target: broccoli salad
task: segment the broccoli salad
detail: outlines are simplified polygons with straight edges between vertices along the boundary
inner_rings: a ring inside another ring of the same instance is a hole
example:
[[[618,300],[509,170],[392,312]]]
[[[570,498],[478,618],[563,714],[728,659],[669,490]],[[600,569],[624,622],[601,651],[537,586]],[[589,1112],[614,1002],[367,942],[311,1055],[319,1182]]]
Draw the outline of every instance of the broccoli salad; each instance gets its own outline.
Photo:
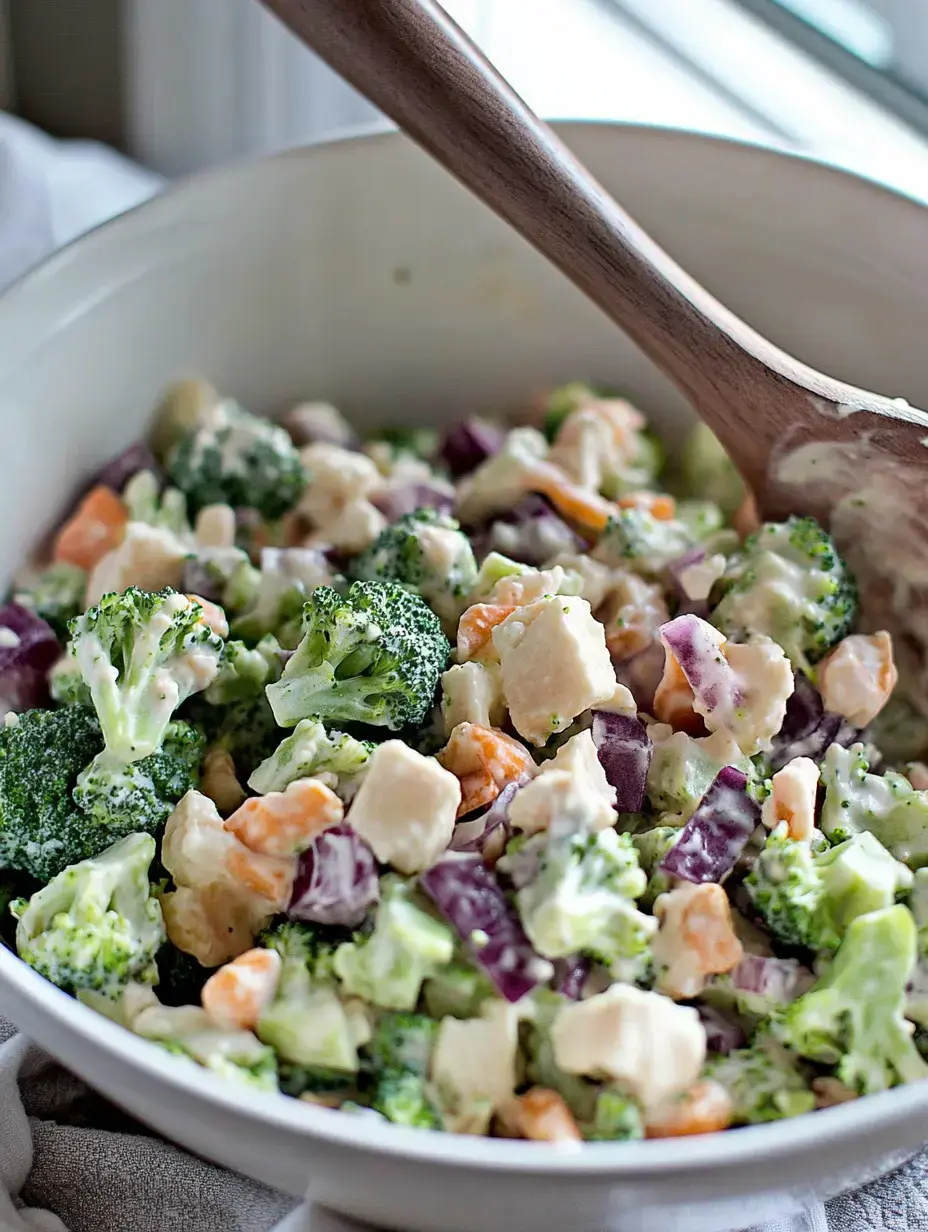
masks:
[[[164,1065],[199,1065],[237,1083],[406,1127],[564,1143],[691,1135],[795,1116],[928,1076],[928,726],[899,696],[890,634],[859,627],[855,583],[825,530],[807,517],[760,525],[752,498],[711,433],[699,426],[672,462],[629,401],[578,382],[556,389],[512,419],[468,418],[443,432],[391,427],[362,441],[334,406],[303,402],[274,425],[197,381],[167,391],[147,442],[132,445],[101,471],[56,533],[48,557],[22,573],[0,617],[0,937],[56,986],[163,1050]]]

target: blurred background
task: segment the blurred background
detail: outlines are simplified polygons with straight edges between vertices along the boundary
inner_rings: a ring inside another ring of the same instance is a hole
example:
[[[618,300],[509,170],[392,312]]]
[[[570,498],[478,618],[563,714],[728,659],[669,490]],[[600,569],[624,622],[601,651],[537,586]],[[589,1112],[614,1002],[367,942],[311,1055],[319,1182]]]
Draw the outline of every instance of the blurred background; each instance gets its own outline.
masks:
[[[548,118],[592,118],[677,126],[799,150],[857,170],[928,201],[928,0],[447,0],[446,6],[535,108]],[[375,112],[300,45],[253,0],[0,0],[0,107],[55,137],[103,142],[161,176],[176,177],[222,162],[369,127],[380,122]],[[71,178],[68,191],[86,193],[67,234],[157,189],[161,181],[150,177],[124,182],[121,196],[94,195],[93,173]]]

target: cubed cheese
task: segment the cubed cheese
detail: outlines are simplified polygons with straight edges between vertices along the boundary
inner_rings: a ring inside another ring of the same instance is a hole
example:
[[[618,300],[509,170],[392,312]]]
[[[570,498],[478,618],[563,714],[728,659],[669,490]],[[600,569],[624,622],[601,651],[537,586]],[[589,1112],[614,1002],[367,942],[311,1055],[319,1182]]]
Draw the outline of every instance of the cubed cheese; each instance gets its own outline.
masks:
[[[713,883],[694,884],[688,882],[657,898],[653,911],[660,922],[660,929],[650,943],[656,970],[656,988],[677,1000],[694,998],[702,992],[710,975],[727,973],[736,967],[743,956],[743,947],[734,930],[731,911],[726,893],[720,885]]]
[[[362,551],[374,541],[387,524],[386,517],[373,505],[363,497],[346,504],[333,513],[330,518],[317,522],[315,532],[305,540],[304,546],[311,547],[322,545],[336,548],[346,553],[355,554]]]
[[[106,593],[123,591],[132,585],[147,591],[158,591],[170,587],[180,590],[184,564],[191,554],[190,547],[169,530],[140,522],[129,522],[126,527],[125,535],[121,544],[101,558],[88,579],[85,602],[87,606],[95,605]]]
[[[299,509],[316,524],[330,522],[345,505],[365,497],[381,484],[381,476],[376,464],[367,455],[325,443],[315,443],[300,450],[300,457],[307,474],[307,484]]]
[[[612,584],[613,572],[608,566],[594,560],[588,555],[560,553],[546,564],[545,568],[550,571],[556,566],[562,567],[567,575],[574,575],[578,578],[580,596],[588,601],[593,612],[602,604]]]
[[[347,818],[355,832],[368,842],[378,859],[406,875],[427,869],[448,848],[461,796],[460,781],[433,758],[421,755],[398,740],[390,740],[379,746],[369,760],[364,780],[353,801]]]
[[[894,662],[892,638],[888,632],[881,631],[869,636],[857,634],[844,638],[819,666],[818,683],[825,707],[828,711],[842,715],[855,727],[862,728],[872,722],[884,707],[898,680],[898,673]]]
[[[762,805],[762,822],[770,830],[785,821],[788,825],[790,837],[799,840],[810,840],[814,829],[817,793],[819,784],[819,767],[810,758],[798,757],[788,763],[772,776],[770,793]]]
[[[551,596],[517,609],[493,630],[493,643],[500,657],[504,695],[516,730],[535,745],[543,745],[552,734],[564,730],[578,714],[614,696],[617,682],[601,625],[594,619],[589,604],[579,597]]]
[[[587,730],[574,736],[561,747],[554,758],[544,763],[536,778],[516,794],[509,807],[509,820],[513,827],[529,834],[553,828],[571,833],[582,830],[598,831],[615,824],[617,815],[615,809],[616,791],[608,782],[597,755],[591,733]]]
[[[568,593],[566,585],[567,575],[562,567],[556,566],[543,570],[532,569],[526,573],[504,577],[496,584],[491,597],[491,602],[503,605],[524,606],[548,595]]]
[[[638,1098],[645,1110],[661,1106],[665,1100],[690,1088],[699,1075],[706,1054],[706,1034],[696,1009],[679,1005],[662,995],[619,983],[602,993],[563,1008],[557,1015],[551,1032],[556,1063],[563,1071],[621,1083]]]
[[[441,706],[444,728],[447,735],[460,723],[467,722],[487,727],[500,727],[504,721],[506,712],[502,688],[501,672],[498,664],[490,661],[472,661],[453,666],[441,676],[442,697]]]
[[[445,1127],[450,1132],[484,1134],[495,1111],[501,1108],[512,1098],[517,1081],[516,1066],[519,1014],[515,1007],[500,1000],[492,1000],[486,1006],[482,1017],[464,1020],[446,1017],[440,1022],[431,1062],[431,1081]]]

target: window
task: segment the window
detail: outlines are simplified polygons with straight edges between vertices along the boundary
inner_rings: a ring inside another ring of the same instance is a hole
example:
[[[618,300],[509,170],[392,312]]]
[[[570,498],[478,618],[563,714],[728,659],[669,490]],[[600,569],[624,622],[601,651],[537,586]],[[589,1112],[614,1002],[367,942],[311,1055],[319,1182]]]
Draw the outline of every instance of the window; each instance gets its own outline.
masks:
[[[741,4],[847,78],[859,88],[922,130],[928,133],[928,5],[922,0],[740,0]]]

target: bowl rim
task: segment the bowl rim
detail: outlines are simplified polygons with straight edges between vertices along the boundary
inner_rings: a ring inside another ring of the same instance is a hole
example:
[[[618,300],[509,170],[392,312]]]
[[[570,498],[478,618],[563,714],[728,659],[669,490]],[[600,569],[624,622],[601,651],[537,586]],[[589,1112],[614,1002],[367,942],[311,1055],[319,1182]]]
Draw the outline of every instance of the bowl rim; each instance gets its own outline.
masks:
[[[521,1174],[631,1178],[700,1171],[708,1167],[736,1168],[776,1158],[864,1137],[902,1120],[923,1116],[928,1133],[928,1085],[918,1082],[789,1120],[787,1133],[781,1121],[741,1128],[735,1133],[617,1143],[593,1143],[554,1149],[547,1144],[415,1130],[337,1112],[274,1093],[267,1093],[224,1079],[180,1057],[165,1065],[165,1051],[68,996],[26,965],[12,950],[0,944],[0,989],[11,988],[37,1013],[51,1018],[63,1031],[76,1033],[92,1048],[106,1050],[150,1080],[199,1099],[224,1113],[359,1153],[403,1158],[413,1163]],[[228,164],[173,182],[152,198],[85,232],[23,273],[0,294],[2,311],[15,311],[18,297],[34,283],[53,277],[77,248],[92,248],[100,235],[136,225],[134,216],[148,214],[156,223],[159,205],[191,190],[217,190],[266,168],[322,158],[347,146],[409,140],[400,133],[379,123],[347,135],[337,133],[317,143]],[[867,191],[927,216],[925,203],[903,191],[810,154],[755,140],[727,137],[664,126],[597,120],[550,121],[570,144],[571,133],[601,129],[617,132],[634,140],[727,148],[763,163],[790,161],[861,192]]]

